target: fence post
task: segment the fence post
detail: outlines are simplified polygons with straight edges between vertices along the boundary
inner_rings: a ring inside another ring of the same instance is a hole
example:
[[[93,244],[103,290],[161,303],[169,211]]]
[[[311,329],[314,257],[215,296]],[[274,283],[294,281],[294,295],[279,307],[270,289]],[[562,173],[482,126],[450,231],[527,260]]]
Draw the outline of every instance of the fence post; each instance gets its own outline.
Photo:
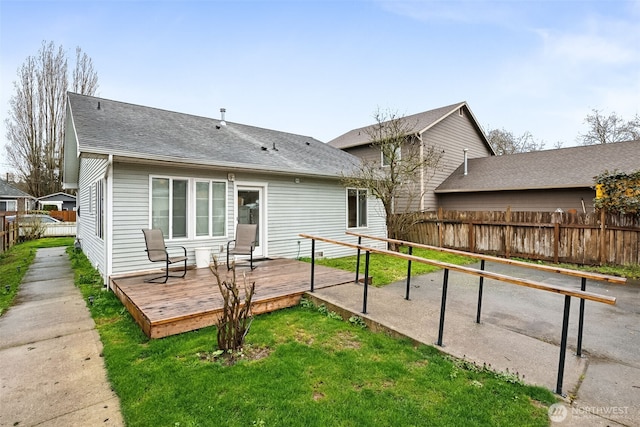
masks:
[[[566,294],[564,305],[563,324],[562,331],[560,349],[560,353],[558,371],[557,379],[556,392],[558,395],[562,395],[562,390],[564,369],[566,352],[568,327],[570,308],[570,296]]]
[[[444,271],[443,286],[441,304],[440,321],[439,326],[438,339],[436,345],[442,347],[443,345],[442,340],[443,342],[443,332],[445,316],[446,303],[448,282],[449,269],[445,269]]]
[[[367,315],[367,301],[369,274],[369,270],[370,252],[366,250],[365,261],[365,269],[364,286],[363,307],[362,313]]]
[[[411,272],[412,261],[408,260],[407,278],[406,285],[406,294],[405,299],[407,300],[411,299],[409,298],[410,292]],[[412,251],[413,247],[412,246],[408,246],[408,254],[412,256]]]
[[[600,265],[604,265],[607,261],[606,254],[606,222],[607,216],[604,208],[601,208],[600,213],[601,213],[600,224]]]
[[[506,222],[504,237],[505,249],[505,256],[506,258],[510,258],[510,254],[511,232],[511,227],[509,224],[511,221],[511,208],[512,207],[508,206],[506,212],[505,218]]]
[[[438,214],[437,216],[438,220],[437,224],[438,230],[438,245],[439,247],[443,247],[443,225],[442,221],[443,213],[442,207],[441,206],[438,210]]]
[[[560,230],[560,226],[559,222],[555,222],[554,225],[554,243],[553,241],[554,248],[553,246],[554,254],[554,263],[558,263],[559,261],[559,248]]]

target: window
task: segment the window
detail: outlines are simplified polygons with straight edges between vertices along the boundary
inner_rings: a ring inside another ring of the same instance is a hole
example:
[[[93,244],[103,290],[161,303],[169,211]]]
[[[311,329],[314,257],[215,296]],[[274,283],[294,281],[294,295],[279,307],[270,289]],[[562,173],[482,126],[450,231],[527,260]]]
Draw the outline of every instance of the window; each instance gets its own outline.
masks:
[[[0,201],[0,211],[17,211],[17,201],[15,200],[4,200]]]
[[[170,239],[174,238],[187,237],[187,201],[188,181],[184,179],[162,178],[152,178],[151,189],[151,224],[152,228],[158,228],[162,230],[164,235]]]
[[[397,162],[401,159],[401,147],[399,146],[395,148],[395,151],[392,157],[390,151],[393,147],[389,146],[387,147],[381,147],[381,163],[383,167],[390,166],[394,161]]]
[[[102,239],[104,238],[104,180],[99,180],[94,183],[95,191],[93,192],[95,199],[94,203],[96,216],[95,223],[95,235]]]
[[[347,189],[347,212],[348,228],[367,227],[367,189]]]
[[[226,183],[207,180],[194,180],[166,177],[151,177],[151,203],[150,222],[152,228],[159,228],[168,239],[181,238],[186,238],[190,236],[201,237],[221,237],[226,235]]]
[[[196,214],[196,236],[210,236],[217,237],[224,236],[226,228],[226,185],[224,182],[202,181],[195,181],[195,198],[196,204],[195,208]]]

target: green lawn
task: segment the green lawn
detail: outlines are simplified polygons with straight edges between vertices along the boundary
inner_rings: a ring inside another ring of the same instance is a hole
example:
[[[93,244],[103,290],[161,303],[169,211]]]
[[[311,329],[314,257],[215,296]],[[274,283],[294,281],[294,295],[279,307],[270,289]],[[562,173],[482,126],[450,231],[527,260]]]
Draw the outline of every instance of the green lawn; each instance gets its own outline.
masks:
[[[386,255],[371,253],[370,258],[369,276],[373,277],[373,286],[382,286],[407,278],[407,260]],[[473,258],[450,254],[437,251],[421,249],[415,248],[412,254],[419,257],[436,260],[453,264],[462,265],[473,263],[477,261]],[[318,264],[354,272],[355,275],[357,260],[357,255],[347,257],[328,259],[318,259],[314,262]],[[439,268],[431,265],[414,262],[412,262],[412,276],[430,273],[439,270]],[[364,252],[361,256],[360,267],[360,277],[364,278],[365,260]],[[401,250],[402,253],[407,253],[407,249],[404,246]],[[310,258],[302,258],[303,261],[310,262]]]
[[[33,261],[36,249],[40,248],[64,246],[73,246],[74,239],[69,236],[64,238],[47,238],[20,243],[15,245],[10,249],[0,255],[0,317],[12,305],[19,288],[19,286],[29,266]]]
[[[522,385],[512,376],[489,372],[444,356],[430,346],[415,347],[410,341],[397,339],[361,328],[356,319],[351,322],[338,320],[336,314],[307,303],[294,308],[256,317],[247,338],[246,356],[233,366],[228,366],[210,357],[217,347],[215,326],[158,340],[148,340],[112,293],[101,290],[102,282],[82,253],[69,249],[78,284],[86,300],[93,296],[93,304],[88,304],[96,323],[104,345],[104,355],[110,381],[120,398],[124,417],[128,426],[368,426],[389,425],[397,426],[428,425],[432,426],[501,425],[544,426],[548,425],[547,407],[556,397],[546,389]],[[261,354],[263,358],[248,357],[255,353]]]

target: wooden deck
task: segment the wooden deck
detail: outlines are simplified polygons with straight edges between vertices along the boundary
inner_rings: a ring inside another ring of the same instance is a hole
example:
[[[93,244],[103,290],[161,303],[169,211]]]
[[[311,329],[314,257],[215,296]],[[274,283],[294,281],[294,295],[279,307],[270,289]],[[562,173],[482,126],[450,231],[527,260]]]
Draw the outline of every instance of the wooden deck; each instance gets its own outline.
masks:
[[[166,284],[144,283],[151,275],[115,278],[110,281],[112,289],[140,326],[146,335],[152,338],[160,338],[209,326],[216,324],[223,302],[215,278],[209,268],[189,269],[185,279],[170,278]],[[240,284],[242,279],[242,273],[246,272],[247,283],[256,282],[253,302],[253,314],[259,314],[297,305],[304,292],[310,291],[310,264],[290,259],[258,260],[256,269],[252,271],[245,267],[239,266],[236,273]],[[355,280],[353,273],[316,265],[314,287],[318,289],[348,282]]]

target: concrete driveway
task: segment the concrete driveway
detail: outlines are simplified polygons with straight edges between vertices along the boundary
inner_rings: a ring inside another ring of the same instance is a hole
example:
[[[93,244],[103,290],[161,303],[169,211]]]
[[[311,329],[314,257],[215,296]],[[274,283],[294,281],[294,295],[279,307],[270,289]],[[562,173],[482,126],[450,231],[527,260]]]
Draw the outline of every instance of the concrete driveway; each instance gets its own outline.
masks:
[[[516,372],[527,382],[555,390],[558,369],[564,302],[562,295],[485,279],[481,324],[475,324],[479,278],[451,271],[449,278],[447,303],[442,350],[455,356],[488,365],[497,370]],[[585,324],[583,338],[583,357],[575,357],[579,304],[579,299],[571,298],[570,324],[563,385],[567,398],[560,408],[553,408],[552,425],[599,426],[640,426],[640,284],[614,285],[588,281],[586,290],[618,298],[615,306],[587,301],[585,307]],[[433,344],[437,341],[443,276],[441,272],[411,278],[410,301],[404,300],[406,281],[379,288],[369,287],[367,318],[393,331],[427,344]],[[362,315],[363,285],[347,284],[317,291],[313,295],[338,309]],[[487,270],[522,278],[579,289],[581,279],[501,264],[487,263]]]

